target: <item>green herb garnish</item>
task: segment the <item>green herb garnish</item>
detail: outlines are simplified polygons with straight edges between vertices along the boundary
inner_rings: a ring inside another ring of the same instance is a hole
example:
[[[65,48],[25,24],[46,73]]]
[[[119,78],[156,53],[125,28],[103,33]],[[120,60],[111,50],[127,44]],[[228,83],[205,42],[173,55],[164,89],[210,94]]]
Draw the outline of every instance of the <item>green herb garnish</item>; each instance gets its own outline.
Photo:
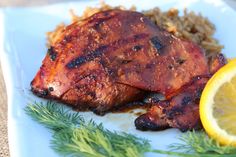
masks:
[[[182,151],[191,153],[192,152],[196,152],[204,154],[207,153],[226,154],[234,154],[234,152],[236,157],[236,148],[232,146],[223,146],[221,145],[213,139],[208,137],[208,135],[203,131],[189,131],[181,136],[179,139],[182,142],[180,143],[175,143],[169,146],[171,150],[182,150]]]
[[[236,148],[231,146],[222,146],[214,140],[207,136],[204,131],[194,131],[185,133],[179,138],[180,142],[171,145],[169,151],[161,150],[153,150],[148,140],[141,138],[139,138],[134,135],[121,132],[113,132],[104,128],[102,124],[97,124],[92,120],[86,121],[76,112],[72,112],[63,106],[50,101],[45,104],[36,102],[28,105],[25,109],[26,113],[33,119],[53,131],[53,134],[51,142],[51,147],[57,152],[62,155],[67,156],[90,157],[142,157],[147,152],[152,152],[160,154],[165,154],[170,156],[191,157],[236,157]]]
[[[77,113],[72,112],[68,110],[63,106],[52,102],[47,102],[46,106],[45,104],[39,103],[29,104],[25,109],[26,113],[32,117],[36,121],[42,124],[53,131],[53,139],[51,140],[52,148],[57,152],[63,155],[81,156],[88,157],[94,156],[95,157],[141,157],[146,152],[150,151],[151,147],[148,141],[144,139],[136,137],[136,136],[122,132],[123,133],[112,132],[104,128],[101,124],[97,125],[94,121],[91,120],[87,122]]]

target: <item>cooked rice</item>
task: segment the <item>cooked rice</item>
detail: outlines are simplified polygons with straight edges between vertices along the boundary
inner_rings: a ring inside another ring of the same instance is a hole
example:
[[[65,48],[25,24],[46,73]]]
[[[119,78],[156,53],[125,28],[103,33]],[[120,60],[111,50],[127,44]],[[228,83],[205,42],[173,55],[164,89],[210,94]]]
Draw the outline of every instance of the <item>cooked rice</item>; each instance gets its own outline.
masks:
[[[200,46],[205,49],[206,56],[211,56],[221,52],[223,46],[219,44],[217,40],[213,36],[215,29],[214,25],[206,18],[201,15],[202,14],[197,14],[193,12],[188,12],[185,8],[183,16],[179,16],[179,11],[176,9],[171,9],[163,13],[158,7],[141,12],[156,24],[162,27],[174,35],[180,38],[190,40],[194,42]],[[87,7],[84,12],[82,16],[77,16],[71,9],[72,21],[73,22],[79,21],[88,17],[98,12],[107,10],[112,9],[120,9],[124,10],[127,9],[122,6],[113,7],[106,4],[102,2],[100,7]],[[54,43],[63,31],[66,25],[61,24],[52,32],[48,32],[48,38],[49,44]],[[133,5],[129,10],[135,11],[137,9]]]

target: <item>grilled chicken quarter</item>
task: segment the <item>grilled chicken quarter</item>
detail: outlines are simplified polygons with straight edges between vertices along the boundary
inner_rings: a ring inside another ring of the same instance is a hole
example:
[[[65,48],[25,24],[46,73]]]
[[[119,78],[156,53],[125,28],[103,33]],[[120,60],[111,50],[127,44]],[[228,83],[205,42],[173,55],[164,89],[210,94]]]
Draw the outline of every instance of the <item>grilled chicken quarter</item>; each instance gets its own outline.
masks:
[[[150,93],[160,93],[164,95],[166,99],[170,99],[181,94],[183,88],[191,82],[198,76],[203,76],[210,75],[210,67],[202,49],[192,42],[177,38],[153,23],[146,17],[142,14],[134,11],[114,10],[110,10],[97,13],[86,19],[74,23],[66,27],[60,34],[56,41],[52,43],[44,60],[39,70],[31,83],[32,91],[37,95],[44,98],[57,100],[71,106],[75,109],[80,111],[85,110],[92,110],[94,113],[102,115],[115,108],[136,101],[141,101]],[[199,115],[198,110],[193,110],[195,116],[192,118],[197,122]],[[181,125],[170,125],[165,122],[162,123],[169,127],[181,127]],[[141,123],[136,123],[137,128],[142,129]],[[186,130],[191,129],[195,126],[189,125]],[[153,106],[159,106],[155,102]],[[144,129],[153,129],[147,127]],[[175,106],[175,104],[170,105]]]

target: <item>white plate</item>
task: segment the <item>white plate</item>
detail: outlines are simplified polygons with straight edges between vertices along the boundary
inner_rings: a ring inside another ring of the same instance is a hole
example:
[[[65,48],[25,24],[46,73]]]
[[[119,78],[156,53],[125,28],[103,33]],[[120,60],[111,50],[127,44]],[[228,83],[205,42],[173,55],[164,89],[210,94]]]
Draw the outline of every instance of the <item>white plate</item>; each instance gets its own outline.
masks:
[[[45,32],[53,30],[55,26],[63,21],[68,23],[70,20],[69,9],[73,9],[80,15],[86,6],[94,6],[99,4],[98,0],[94,1],[82,1],[70,3],[65,3],[43,7],[31,8],[7,8],[0,10],[0,56],[7,90],[8,100],[8,119],[9,139],[10,151],[11,157],[40,157],[47,156],[54,157],[59,156],[50,147],[50,143],[51,133],[46,129],[29,118],[25,113],[23,109],[27,104],[27,102],[37,100],[44,101],[31,94],[29,84],[39,68],[46,52],[46,41]],[[220,0],[189,0],[183,1],[171,0],[167,1],[157,0],[156,1],[150,0],[141,1],[127,0],[111,0],[106,2],[112,5],[123,5],[128,7],[135,4],[139,10],[148,9],[158,6],[164,10],[174,7],[181,9],[186,7],[190,10],[203,13],[202,15],[207,16],[216,26],[217,30],[215,36],[225,47],[222,52],[229,57],[236,56],[235,51],[236,39],[235,41],[236,13]],[[81,114],[90,119],[91,117],[98,122],[103,122],[104,126],[109,129],[114,130],[126,131],[151,140],[152,146],[159,149],[165,149],[168,144],[178,141],[176,139],[181,133],[176,129],[170,129],[158,132],[140,132],[135,129],[133,123],[135,116],[127,114],[108,114],[103,117],[97,116],[90,112]],[[155,154],[147,153],[146,156],[160,156]]]

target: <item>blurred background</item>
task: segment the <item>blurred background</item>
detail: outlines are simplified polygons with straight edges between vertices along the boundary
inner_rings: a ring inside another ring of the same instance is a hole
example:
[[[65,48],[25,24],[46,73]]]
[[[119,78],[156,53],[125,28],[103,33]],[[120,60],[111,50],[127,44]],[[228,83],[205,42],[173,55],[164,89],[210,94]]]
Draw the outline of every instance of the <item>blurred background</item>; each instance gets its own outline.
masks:
[[[0,7],[11,6],[31,6],[44,5],[63,2],[80,1],[81,0],[0,0]]]
[[[0,0],[0,7],[13,6],[31,6],[44,5],[56,3],[65,2],[78,1],[82,1],[80,0]],[[236,0],[222,0],[224,1],[233,8],[236,9],[236,5],[235,4]],[[83,0],[86,1],[91,1],[89,0]]]

